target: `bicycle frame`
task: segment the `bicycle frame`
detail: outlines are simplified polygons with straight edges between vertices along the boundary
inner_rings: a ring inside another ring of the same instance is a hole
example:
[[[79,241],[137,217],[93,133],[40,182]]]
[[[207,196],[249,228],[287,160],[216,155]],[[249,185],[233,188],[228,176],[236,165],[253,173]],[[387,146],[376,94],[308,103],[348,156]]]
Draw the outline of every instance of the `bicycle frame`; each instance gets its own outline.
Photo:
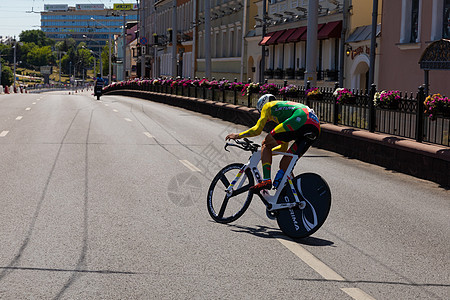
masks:
[[[259,196],[269,211],[272,211],[280,209],[293,207],[297,205],[304,206],[303,200],[301,201],[293,184],[291,174],[300,156],[294,154],[282,152],[273,152],[273,154],[278,154],[292,157],[291,161],[275,193],[272,195],[266,190],[260,191]],[[253,153],[248,162],[244,165],[226,190],[227,195],[232,195],[233,191],[233,187],[237,184],[237,189],[241,188],[246,179],[245,171],[250,168],[253,176],[259,182],[261,182],[261,176],[258,169],[258,164],[261,159],[261,149]],[[287,180],[295,199],[295,202],[277,203],[277,201],[284,186]]]

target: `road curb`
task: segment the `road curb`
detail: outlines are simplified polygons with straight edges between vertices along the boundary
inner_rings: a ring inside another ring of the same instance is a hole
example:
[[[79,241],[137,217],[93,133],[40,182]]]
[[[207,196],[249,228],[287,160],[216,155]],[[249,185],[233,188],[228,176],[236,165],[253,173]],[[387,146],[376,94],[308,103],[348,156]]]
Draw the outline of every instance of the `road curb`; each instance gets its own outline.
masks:
[[[435,182],[444,187],[450,187],[450,147],[415,142],[410,139],[370,132],[358,129],[330,124],[321,124],[321,137],[314,146],[341,154],[347,157],[378,165],[388,169]],[[259,114],[256,109],[203,99],[145,91],[127,90],[117,90],[106,93],[112,95],[121,95],[141,98],[180,107],[202,113],[228,121],[248,126],[253,126],[259,118]],[[271,126],[267,125],[265,130],[270,130]]]

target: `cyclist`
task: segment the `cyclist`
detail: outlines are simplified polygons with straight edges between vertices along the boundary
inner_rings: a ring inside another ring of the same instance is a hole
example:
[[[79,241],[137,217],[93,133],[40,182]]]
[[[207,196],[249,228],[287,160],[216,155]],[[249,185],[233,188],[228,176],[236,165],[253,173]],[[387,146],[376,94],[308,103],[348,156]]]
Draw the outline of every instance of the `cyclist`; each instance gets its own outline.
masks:
[[[102,78],[100,73],[98,73],[96,78],[95,81],[95,86],[98,86],[103,87],[104,83],[104,79]]]
[[[265,94],[259,98],[256,107],[261,115],[255,126],[241,133],[231,133],[225,137],[226,140],[243,138],[257,136],[261,133],[267,121],[273,121],[278,124],[265,138],[262,142],[262,157],[263,181],[250,188],[251,191],[256,192],[266,189],[272,189],[271,171],[272,157],[272,151],[286,152],[302,156],[317,138],[320,132],[320,124],[319,120],[312,109],[307,106],[300,103],[285,101],[276,101],[276,97],[271,94]],[[291,160],[292,156],[284,156],[280,162],[280,170],[273,181],[276,188]],[[289,141],[294,141],[294,142],[288,150]]]

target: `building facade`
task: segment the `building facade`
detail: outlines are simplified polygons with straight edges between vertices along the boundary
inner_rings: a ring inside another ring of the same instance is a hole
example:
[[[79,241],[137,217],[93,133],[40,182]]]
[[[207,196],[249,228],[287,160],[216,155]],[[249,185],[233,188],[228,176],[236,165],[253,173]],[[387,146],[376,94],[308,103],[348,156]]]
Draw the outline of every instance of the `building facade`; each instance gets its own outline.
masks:
[[[370,55],[371,46],[372,20],[371,16],[373,8],[373,0],[360,0],[358,1],[351,1],[347,15],[348,17],[348,29],[345,40],[344,79],[344,86],[348,88],[360,90],[364,91],[370,88],[369,83]],[[375,58],[374,83],[378,86],[380,53],[381,17],[381,12],[382,2],[378,1],[378,11],[376,37],[376,43],[378,46],[375,52]]]
[[[195,73],[197,77],[202,77],[206,76],[206,69],[207,65],[206,60],[206,51],[210,51],[211,55],[211,77],[218,79],[224,78],[230,80],[238,79],[243,80],[247,78],[245,43],[243,32],[245,32],[248,24],[248,9],[251,4],[250,1],[222,0],[199,0],[197,27],[197,68]],[[207,44],[205,35],[206,29],[205,16],[205,1],[210,1],[211,12],[210,15],[210,45]]]
[[[308,7],[308,0],[290,0],[280,1],[274,0],[268,2],[265,25],[266,29],[266,35],[262,36],[263,18],[263,6],[262,1],[257,2],[258,10],[258,16],[252,16],[256,19],[255,33],[248,33],[248,61],[253,63],[252,67],[257,71],[252,79],[259,81],[260,72],[264,72],[264,78],[270,81],[281,83],[285,79],[292,83],[304,84],[306,67],[306,62]],[[338,81],[340,65],[340,49],[343,15],[343,1],[325,1],[317,0],[319,4],[318,16],[317,49],[317,85],[328,86],[334,86],[334,82]],[[262,51],[261,46],[265,46],[265,70],[261,70]]]
[[[420,69],[419,61],[426,48],[434,41],[442,39],[450,39],[450,0],[403,0],[401,1],[383,1],[382,18],[382,34],[380,40],[380,66],[379,89],[394,89],[409,92],[417,91],[418,87],[425,83],[424,71]],[[450,96],[450,70],[431,70],[429,74],[429,87],[430,93],[439,93]]]
[[[77,4],[73,7],[70,7],[66,4],[59,4],[55,5],[44,5],[44,10],[41,14],[41,29],[48,37],[58,41],[72,38],[77,42],[85,42],[90,49],[97,51],[107,44],[108,40],[114,36],[122,33],[124,22],[123,12],[104,7],[104,4]],[[137,20],[137,9],[126,11],[125,22]]]

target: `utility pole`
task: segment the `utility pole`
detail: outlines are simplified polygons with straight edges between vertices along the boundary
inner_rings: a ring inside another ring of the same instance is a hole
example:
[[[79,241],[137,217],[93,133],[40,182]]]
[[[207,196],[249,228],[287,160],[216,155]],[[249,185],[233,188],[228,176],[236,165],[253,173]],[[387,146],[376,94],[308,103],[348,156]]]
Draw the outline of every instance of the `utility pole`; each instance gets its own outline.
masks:
[[[108,34],[109,39],[108,43],[109,43],[109,64],[108,75],[108,84],[111,84],[112,76],[112,57],[111,46],[112,48],[111,39],[111,33]],[[110,28],[109,30],[111,30]]]
[[[14,40],[14,61],[13,59],[14,63],[13,66],[14,72],[14,74],[13,87],[15,91],[16,85],[16,54],[17,42],[18,41]]]
[[[205,21],[204,25],[205,29],[205,49],[204,47],[205,53],[205,77],[209,79],[211,79],[211,16],[210,12],[211,8],[210,0],[205,0]]]
[[[339,86],[342,88],[344,84],[344,63],[345,55],[344,57],[345,49],[345,36],[347,31],[348,23],[348,14],[349,0],[343,0],[343,24],[341,34],[340,48],[339,57],[340,62],[339,71]]]
[[[126,42],[126,15],[127,14],[123,13],[123,79],[125,82],[126,78],[126,45],[127,47]]]
[[[241,38],[241,61],[240,80],[242,83],[243,79],[244,68],[245,42],[245,37],[247,29],[246,25],[247,23],[247,0],[244,0],[244,5],[242,31],[242,37],[237,37],[240,38]]]
[[[317,42],[318,20],[318,0],[309,0],[308,7],[307,35],[306,63],[305,82],[305,87],[308,80],[312,84],[310,85],[316,86],[317,74],[316,68],[317,64]]]
[[[266,51],[265,45],[262,45],[262,49],[261,58],[262,56],[261,63],[260,76],[259,81],[262,85],[263,82],[264,84],[265,59],[265,49]],[[266,5],[266,1],[268,0],[263,0],[262,11],[262,38],[264,38],[266,34],[266,9],[267,11]]]
[[[61,78],[62,71],[61,73],[61,52],[59,49],[59,85],[61,88],[62,83]]]
[[[172,76],[175,78],[177,75],[177,31],[178,33],[177,26],[177,0],[173,0],[172,3]],[[210,0],[206,0],[207,3]]]
[[[375,63],[376,43],[377,26],[378,6],[378,0],[373,0],[373,1],[372,24],[370,54],[370,58],[369,79],[369,86],[366,88],[369,89],[370,87],[374,82]]]
[[[140,31],[139,37],[145,37],[145,6],[142,4],[145,4],[145,0],[141,0],[140,2],[139,9],[138,7],[140,14],[140,28],[139,33]],[[145,59],[146,51],[143,49],[147,47],[147,45],[145,45],[141,44],[141,78],[145,78],[145,70],[146,68],[145,63]]]

